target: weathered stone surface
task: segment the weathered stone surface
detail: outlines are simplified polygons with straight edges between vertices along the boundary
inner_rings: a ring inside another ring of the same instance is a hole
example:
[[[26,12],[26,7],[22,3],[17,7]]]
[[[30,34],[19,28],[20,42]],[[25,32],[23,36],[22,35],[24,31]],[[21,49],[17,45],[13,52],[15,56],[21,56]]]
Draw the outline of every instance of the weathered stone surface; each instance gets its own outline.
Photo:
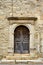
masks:
[[[35,16],[36,13],[40,15],[40,13],[38,12],[42,11],[43,5],[43,1],[38,1],[34,0],[36,1],[30,0],[13,0],[13,15],[16,16],[26,16],[24,15],[29,16]],[[7,1],[9,0],[0,0],[0,9],[2,9],[3,13],[7,15],[7,16],[11,16],[12,14],[12,0]],[[34,13],[35,13],[35,14],[34,15]]]
[[[14,29],[19,25],[21,25],[21,23],[17,23],[17,21],[16,20],[14,21],[15,23],[13,23],[12,21],[8,21],[7,18],[12,16],[12,13],[14,17],[37,17],[37,21],[36,20],[34,25],[32,24],[31,23],[29,24],[29,23],[27,23],[25,24],[25,22],[22,24],[23,25],[27,26],[29,29],[30,30],[30,37],[31,37],[30,42],[31,43],[30,46],[32,48],[35,47],[38,52],[40,51],[41,52],[43,53],[43,0],[13,0],[13,7],[12,7],[12,0],[0,0],[0,54],[4,53],[3,54],[9,53],[8,52],[10,50],[11,52],[13,52],[13,44],[12,41],[15,41],[13,40],[14,39],[13,36],[14,36]],[[38,34],[38,37],[35,36]],[[22,22],[19,20],[18,22]],[[35,35],[35,33],[38,33]],[[11,48],[9,49],[9,47]],[[11,22],[11,25],[10,22]],[[12,9],[14,9],[12,10]],[[36,38],[38,38],[36,39]],[[42,44],[40,45],[40,44]],[[13,24],[12,23],[13,23]],[[36,44],[37,44],[37,45]],[[40,49],[41,48],[41,49]],[[38,50],[37,49],[38,49]]]

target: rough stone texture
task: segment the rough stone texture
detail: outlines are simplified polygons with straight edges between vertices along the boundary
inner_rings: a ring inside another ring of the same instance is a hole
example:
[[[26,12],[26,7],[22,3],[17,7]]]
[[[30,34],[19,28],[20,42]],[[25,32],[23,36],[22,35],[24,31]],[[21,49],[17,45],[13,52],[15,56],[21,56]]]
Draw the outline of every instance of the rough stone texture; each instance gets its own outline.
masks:
[[[8,32],[9,34],[8,29],[7,27],[6,29],[0,30],[0,49],[2,50],[0,50],[2,53],[0,53],[1,54],[4,52],[4,54],[6,54],[8,45],[9,36]]]
[[[43,52],[43,0],[13,0],[13,16],[16,17],[37,17],[38,18],[36,22],[35,23],[34,30],[35,28],[35,34],[33,35],[37,34],[39,34],[35,36],[37,36],[35,39],[35,43],[34,44],[36,47],[37,49],[37,47],[36,43],[37,44],[39,45],[38,47],[38,51],[39,51]],[[12,0],[0,0],[0,54],[4,53],[2,54],[4,54],[8,53],[9,39],[10,38],[9,35],[9,26],[10,28],[9,22],[11,22],[6,19],[11,16],[12,16]],[[41,49],[39,49],[39,46],[40,46]],[[13,22],[13,21],[12,20],[12,22]],[[24,24],[25,24],[25,23],[24,22]],[[13,25],[13,24],[12,23],[12,25]],[[42,45],[40,45],[40,44],[41,44]]]
[[[39,0],[40,1],[34,0],[36,1],[32,0],[13,0],[13,15],[16,16],[26,16],[24,15],[29,16],[33,16],[37,15],[36,16],[41,14],[39,13],[43,13],[43,9],[42,11],[43,7],[43,1]],[[11,16],[12,14],[12,0],[7,1],[9,0],[0,0],[0,7],[1,11],[0,9],[1,13],[0,15],[3,14],[5,14],[7,16]],[[35,14],[34,15],[34,13],[35,13]]]

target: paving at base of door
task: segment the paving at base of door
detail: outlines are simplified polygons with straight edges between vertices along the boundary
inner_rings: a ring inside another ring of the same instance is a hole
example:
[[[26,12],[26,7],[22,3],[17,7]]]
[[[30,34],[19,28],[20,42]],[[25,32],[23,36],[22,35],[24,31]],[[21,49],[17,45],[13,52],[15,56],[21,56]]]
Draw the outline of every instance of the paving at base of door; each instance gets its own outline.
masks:
[[[18,64],[10,63],[7,64],[3,63],[5,64],[0,64],[1,65],[43,65],[42,63],[35,63],[23,64],[24,63],[20,64],[22,63]]]
[[[37,54],[33,53],[35,54],[32,53],[30,54],[20,54],[8,55],[6,57],[7,60],[35,60],[39,58],[43,58],[41,57],[42,55]]]
[[[33,65],[31,64],[36,65],[36,64],[39,65],[43,65],[43,58],[38,58],[40,59],[32,60],[8,60],[4,59],[0,60],[0,65],[3,64],[1,65],[6,65],[7,64],[9,65],[14,64],[12,65],[16,64],[15,65],[21,64],[20,65],[24,64],[22,65],[29,65],[27,64]]]

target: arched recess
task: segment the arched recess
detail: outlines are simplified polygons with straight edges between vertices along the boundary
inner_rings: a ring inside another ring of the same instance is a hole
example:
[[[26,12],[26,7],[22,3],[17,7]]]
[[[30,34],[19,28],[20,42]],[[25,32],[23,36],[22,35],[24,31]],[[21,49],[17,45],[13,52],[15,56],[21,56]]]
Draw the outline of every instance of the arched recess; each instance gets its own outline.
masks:
[[[30,33],[29,29],[25,26],[24,25],[20,25],[16,27],[14,31],[14,53],[30,53]]]

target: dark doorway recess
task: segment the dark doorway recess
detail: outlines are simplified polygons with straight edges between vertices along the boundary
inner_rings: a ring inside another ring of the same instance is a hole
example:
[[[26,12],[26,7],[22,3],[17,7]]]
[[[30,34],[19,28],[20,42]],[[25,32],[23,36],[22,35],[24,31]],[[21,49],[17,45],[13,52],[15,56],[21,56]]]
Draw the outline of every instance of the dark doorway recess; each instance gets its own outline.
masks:
[[[14,32],[14,53],[23,53],[21,54],[25,53],[23,54],[28,53],[30,52],[30,47],[29,49],[30,44],[29,40],[30,42],[30,32],[28,28],[25,26],[21,25],[17,27],[16,28]]]

